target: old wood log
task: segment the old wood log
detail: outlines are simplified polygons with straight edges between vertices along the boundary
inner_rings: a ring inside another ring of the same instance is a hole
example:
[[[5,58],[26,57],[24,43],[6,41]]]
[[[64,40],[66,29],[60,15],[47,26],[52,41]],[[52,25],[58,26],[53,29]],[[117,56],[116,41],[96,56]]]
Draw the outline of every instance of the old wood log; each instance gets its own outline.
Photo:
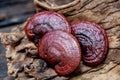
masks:
[[[33,80],[38,79],[46,79],[61,80],[65,80],[69,79],[74,80],[119,80],[120,78],[120,32],[120,0],[78,0],[80,1],[76,0],[73,1],[78,1],[77,3],[69,2],[61,6],[61,5],[56,4],[56,2],[50,2],[53,0],[34,0],[36,7],[38,11],[47,10],[53,10],[60,13],[64,14],[70,22],[78,20],[86,20],[98,23],[100,25],[102,25],[105,30],[106,30],[109,42],[109,48],[107,57],[105,61],[100,65],[96,67],[91,67],[85,66],[81,61],[81,63],[78,69],[72,74],[66,77],[62,76],[58,76],[56,72],[44,61],[38,58],[36,50],[37,50],[36,46],[26,38],[24,31],[24,24],[17,28],[12,30],[11,33],[0,33],[1,39],[6,49],[6,55],[8,62],[8,74],[12,76],[16,77],[16,80],[19,79],[29,79]],[[69,5],[66,4],[70,3],[75,7],[72,7]],[[60,7],[61,8],[54,8],[54,6]],[[41,2],[41,4],[38,3]],[[45,6],[43,5],[44,3],[45,5]],[[39,68],[37,67],[40,66]],[[54,0],[56,1],[58,0]]]

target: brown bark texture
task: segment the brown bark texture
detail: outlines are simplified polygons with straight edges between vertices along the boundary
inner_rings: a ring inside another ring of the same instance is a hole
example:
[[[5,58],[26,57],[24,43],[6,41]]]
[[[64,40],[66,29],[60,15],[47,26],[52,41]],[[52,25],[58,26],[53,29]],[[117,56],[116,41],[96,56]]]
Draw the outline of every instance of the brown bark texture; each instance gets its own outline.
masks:
[[[36,6],[36,10],[39,12],[43,10],[50,10],[55,11],[62,14],[66,16],[69,21],[71,22],[79,20],[85,20],[95,22],[103,26],[103,27],[106,31],[108,37],[109,45],[108,54],[105,61],[103,63],[96,67],[89,67],[85,65],[81,62],[80,66],[79,67],[75,72],[68,76],[67,77],[63,76],[58,76],[57,74],[51,66],[43,60],[38,57],[37,50],[36,46],[31,42],[28,40],[25,34],[24,30],[24,26],[26,23],[23,24],[16,28],[12,29],[13,30],[9,33],[0,33],[0,37],[3,44],[6,49],[6,58],[8,62],[8,74],[16,78],[16,80],[120,80],[120,0],[73,0],[75,1],[69,0],[63,0],[65,1],[63,5],[63,3],[62,0],[60,2],[56,2],[60,0],[34,0],[35,6]]]

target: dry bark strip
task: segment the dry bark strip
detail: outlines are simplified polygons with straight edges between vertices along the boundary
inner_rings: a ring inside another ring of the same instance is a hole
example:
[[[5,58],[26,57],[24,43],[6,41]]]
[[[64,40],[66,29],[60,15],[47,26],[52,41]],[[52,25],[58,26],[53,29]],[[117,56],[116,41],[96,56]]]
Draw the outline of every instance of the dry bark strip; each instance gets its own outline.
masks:
[[[25,80],[45,79],[60,80],[65,80],[69,79],[74,80],[120,80],[120,0],[81,0],[80,4],[75,7],[73,8],[75,9],[67,8],[71,10],[68,10],[63,13],[67,18],[70,22],[78,20],[86,20],[95,22],[103,26],[104,29],[106,30],[109,42],[109,49],[107,57],[103,64],[102,64],[97,67],[90,67],[86,66],[81,62],[80,66],[79,66],[78,70],[71,75],[67,76],[68,77],[58,76],[55,72],[46,62],[38,58],[37,53],[37,49],[35,45],[26,38],[24,31],[24,24],[19,27],[18,26],[15,30],[14,28],[11,33],[0,33],[0,35],[2,42],[4,45],[6,49],[6,57],[8,61],[8,73],[11,77],[12,76],[16,77],[16,80],[20,80],[18,79]],[[44,9],[46,8],[44,8],[39,6],[39,10],[37,4],[37,10],[40,11]],[[62,11],[61,10],[57,10],[57,12],[62,13]],[[47,9],[50,10],[52,9]],[[41,1],[43,0],[39,0]]]

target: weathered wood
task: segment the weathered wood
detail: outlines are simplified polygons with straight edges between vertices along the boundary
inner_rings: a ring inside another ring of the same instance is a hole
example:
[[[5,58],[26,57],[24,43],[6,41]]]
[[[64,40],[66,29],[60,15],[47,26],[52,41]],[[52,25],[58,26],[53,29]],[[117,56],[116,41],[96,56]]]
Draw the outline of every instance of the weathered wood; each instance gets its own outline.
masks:
[[[109,47],[108,54],[105,61],[100,65],[96,67],[91,67],[85,66],[81,61],[81,63],[78,69],[72,74],[66,77],[60,76],[57,75],[54,71],[54,69],[51,69],[50,64],[48,64],[45,62],[41,60],[37,57],[37,49],[34,45],[34,44],[29,41],[26,37],[24,31],[24,25],[20,25],[22,26],[15,29],[10,33],[1,33],[1,36],[2,42],[6,48],[7,52],[6,53],[7,60],[9,61],[8,70],[9,75],[16,77],[18,79],[30,79],[30,78],[34,80],[35,79],[50,79],[57,80],[59,79],[64,80],[68,79],[75,80],[120,80],[120,36],[120,0],[81,0],[80,5],[77,5],[77,7],[68,7],[65,9],[64,7],[64,10],[68,10],[63,12],[62,11],[61,9],[57,9],[56,11],[65,15],[70,22],[78,20],[86,20],[98,23],[98,24],[103,26],[103,27],[106,31],[108,37],[109,43]],[[37,9],[38,11],[46,9],[46,8],[37,4],[36,3]],[[48,0],[39,0],[37,1],[41,1],[45,4],[47,3],[44,1],[50,1]],[[41,64],[45,65],[38,68],[35,67]],[[20,67],[16,67],[14,66],[20,65],[21,63],[21,66]],[[46,10],[53,10],[50,8]],[[40,68],[39,72],[36,71]],[[23,69],[21,71],[21,68],[25,68]],[[36,68],[32,68],[32,66],[34,67]],[[37,64],[35,63],[40,62]],[[11,50],[11,51],[9,50],[10,48]],[[15,56],[12,55],[17,55]],[[27,72],[27,76],[26,74]]]
[[[34,5],[32,0],[0,0],[0,32],[10,32],[10,30],[14,27],[16,27],[15,24],[18,26],[18,24],[21,24],[22,23],[29,17],[36,12],[35,11]],[[5,50],[1,43],[1,40],[0,42],[0,80],[3,80],[3,78],[7,77],[6,79],[8,80],[12,80],[15,78],[8,77],[7,76],[7,62],[5,56]]]

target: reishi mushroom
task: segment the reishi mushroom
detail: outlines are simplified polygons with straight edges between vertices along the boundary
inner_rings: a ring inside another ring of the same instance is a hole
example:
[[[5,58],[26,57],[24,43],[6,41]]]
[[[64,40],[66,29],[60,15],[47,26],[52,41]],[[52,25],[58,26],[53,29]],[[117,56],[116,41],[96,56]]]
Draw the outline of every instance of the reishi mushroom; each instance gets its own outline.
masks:
[[[85,21],[79,21],[71,23],[71,26],[64,16],[56,12],[48,11],[42,11],[44,12],[40,12],[34,15],[28,20],[26,25],[25,28],[25,32],[28,38],[36,44],[37,44],[39,56],[47,62],[53,65],[54,65],[55,71],[60,75],[66,75],[70,74],[76,70],[80,63],[81,59],[81,53],[83,62],[84,63],[89,66],[96,66],[103,62],[104,61],[107,54],[108,48],[108,41],[106,33],[104,29],[99,25],[93,22]],[[72,34],[71,32],[72,29]]]
[[[75,71],[79,65],[81,60],[81,51],[79,43],[77,39],[71,34],[65,31],[55,30],[53,31],[51,31],[45,34],[41,39],[38,44],[38,51],[40,58],[44,59],[47,62],[55,66],[55,68],[54,66],[56,72],[60,75],[67,75]]]
[[[102,60],[103,62],[107,54],[108,45],[108,41],[107,36],[104,29],[102,28],[103,27],[95,23],[87,21],[78,21],[76,22],[71,23],[72,32],[74,36],[76,36],[79,41],[79,42],[81,45],[82,55],[82,59],[85,64],[89,66],[96,66],[102,62]]]
[[[29,39],[37,44],[40,38],[46,33],[52,30],[61,30],[66,31],[71,33],[71,29],[69,24],[68,22],[64,16],[56,12],[48,11],[44,11],[40,12],[34,15],[28,20],[26,25],[25,28],[25,32],[27,36]]]

